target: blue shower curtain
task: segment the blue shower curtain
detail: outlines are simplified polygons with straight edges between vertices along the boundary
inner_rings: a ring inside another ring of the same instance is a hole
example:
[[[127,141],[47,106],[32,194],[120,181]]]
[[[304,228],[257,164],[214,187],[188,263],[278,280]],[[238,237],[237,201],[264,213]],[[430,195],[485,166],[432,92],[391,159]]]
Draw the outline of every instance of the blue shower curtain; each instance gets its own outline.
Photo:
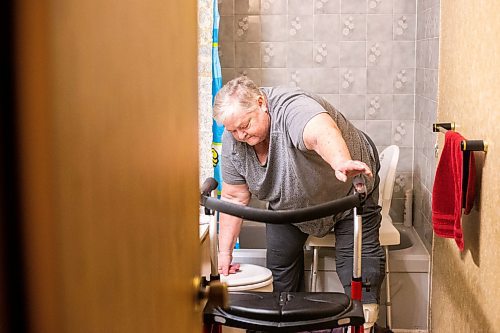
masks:
[[[218,10],[218,0],[213,0],[213,11],[214,15],[213,26],[212,62],[212,103],[213,103],[215,96],[222,86],[222,78],[220,62],[218,51],[219,24],[220,18]],[[218,196],[220,197],[222,186],[222,181],[220,159],[222,144],[222,136],[224,129],[224,125],[218,124],[213,118],[212,131],[213,135],[212,150],[212,161],[214,169],[214,177],[218,183],[218,189],[217,187]],[[239,249],[239,237],[234,247]]]
[[[218,44],[219,26],[220,16],[219,16],[217,0],[213,0],[213,15],[214,13],[213,28],[212,65],[212,103],[216,94],[222,86],[222,78],[221,69],[218,51]],[[213,135],[212,150],[212,159],[214,170],[214,177],[219,184],[218,187],[218,196],[221,192],[222,180],[220,165],[221,141],[224,128],[223,124],[219,124],[213,119],[212,130]]]

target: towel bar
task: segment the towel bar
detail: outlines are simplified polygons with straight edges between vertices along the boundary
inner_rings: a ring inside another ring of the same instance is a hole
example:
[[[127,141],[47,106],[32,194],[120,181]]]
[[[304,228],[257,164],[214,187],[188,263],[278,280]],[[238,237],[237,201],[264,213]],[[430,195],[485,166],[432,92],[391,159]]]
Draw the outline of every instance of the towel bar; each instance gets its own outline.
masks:
[[[488,148],[488,143],[483,140],[463,140],[461,143],[461,151],[482,151],[487,152]],[[449,130],[455,131],[456,126],[454,122],[448,123],[434,123],[432,128],[434,132],[440,132],[445,133]]]

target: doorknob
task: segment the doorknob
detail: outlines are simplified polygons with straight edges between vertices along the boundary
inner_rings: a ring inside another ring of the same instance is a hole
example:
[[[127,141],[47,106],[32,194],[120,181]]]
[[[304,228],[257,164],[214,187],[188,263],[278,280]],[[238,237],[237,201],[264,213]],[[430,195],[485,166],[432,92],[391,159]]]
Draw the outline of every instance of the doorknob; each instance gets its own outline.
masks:
[[[193,282],[195,290],[195,302],[197,309],[201,309],[207,301],[214,305],[223,308],[228,308],[228,290],[227,285],[219,280],[213,280],[209,281],[204,277],[195,277]]]

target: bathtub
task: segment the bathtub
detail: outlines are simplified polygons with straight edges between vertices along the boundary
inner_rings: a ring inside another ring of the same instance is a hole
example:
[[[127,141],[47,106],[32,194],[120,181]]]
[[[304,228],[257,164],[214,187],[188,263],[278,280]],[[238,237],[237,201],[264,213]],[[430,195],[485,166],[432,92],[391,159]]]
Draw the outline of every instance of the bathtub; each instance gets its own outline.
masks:
[[[425,246],[419,237],[416,231],[413,227],[405,227],[404,225],[395,223],[394,225],[400,233],[400,244],[398,245],[389,246],[390,267],[392,272],[429,272],[430,266],[430,257]]]
[[[392,319],[392,328],[397,329],[402,329],[415,332],[424,332],[428,331],[430,275],[430,256],[426,248],[413,227],[406,227],[401,224],[394,224],[400,233],[400,245],[389,246],[389,258],[391,285]],[[379,319],[379,324],[385,325],[385,318],[386,314],[385,307],[385,283],[381,292],[381,305]]]
[[[390,267],[393,272],[429,272],[429,255],[424,245],[413,227],[406,227],[401,224],[393,224],[400,233],[400,245],[389,246]],[[251,263],[265,265],[265,238],[265,225],[260,223],[245,221],[240,234],[240,249],[235,250],[234,257],[241,259],[241,263]],[[320,252],[320,260],[319,264],[321,269],[331,270],[331,264],[335,264],[330,259],[334,258],[334,249],[323,248]],[[305,268],[308,269],[310,256],[308,255],[310,251],[306,249],[306,263]]]
[[[413,227],[406,227],[401,224],[393,224],[400,232],[401,244],[389,247],[389,261],[391,276],[392,328],[423,332],[427,331],[429,306],[429,288],[430,256],[421,240]],[[247,263],[265,266],[266,255],[265,244],[265,224],[245,221],[240,234],[240,242],[241,248],[233,252],[234,262]],[[344,291],[335,270],[335,253],[333,248],[322,248],[319,252],[317,286],[318,290],[327,291]],[[312,255],[312,250],[305,249],[305,268],[306,290],[309,280]],[[386,313],[385,308],[385,284],[383,284],[381,295],[381,305],[379,319],[379,324],[385,326]]]

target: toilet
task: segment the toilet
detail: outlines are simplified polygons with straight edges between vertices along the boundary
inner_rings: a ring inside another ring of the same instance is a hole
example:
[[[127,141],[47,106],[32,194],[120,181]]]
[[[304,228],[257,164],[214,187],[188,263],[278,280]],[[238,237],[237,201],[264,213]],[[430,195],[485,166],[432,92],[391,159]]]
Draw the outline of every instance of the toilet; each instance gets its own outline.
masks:
[[[272,273],[268,268],[253,264],[240,264],[239,270],[236,273],[225,276],[221,274],[220,279],[221,282],[226,283],[229,292],[236,291],[246,291],[269,292],[273,291],[272,281],[273,283]],[[216,215],[212,215],[210,219],[208,231],[209,239],[209,243],[211,271],[211,275],[218,275],[217,252],[218,245],[217,226],[217,220]]]
[[[265,267],[253,264],[240,264],[240,267],[236,273],[225,276],[221,274],[220,279],[221,282],[226,283],[228,291],[248,291],[271,292],[273,291],[273,275],[269,269]],[[218,275],[217,262],[217,250],[218,246],[217,227],[217,220],[216,215],[212,215],[209,224],[208,233],[209,239],[211,275]]]
[[[273,280],[271,271],[267,268],[252,264],[240,264],[239,270],[234,274],[229,274],[228,276],[220,275],[220,281],[226,283],[228,287],[228,291],[246,291],[269,292],[273,292],[273,286],[272,284]]]

